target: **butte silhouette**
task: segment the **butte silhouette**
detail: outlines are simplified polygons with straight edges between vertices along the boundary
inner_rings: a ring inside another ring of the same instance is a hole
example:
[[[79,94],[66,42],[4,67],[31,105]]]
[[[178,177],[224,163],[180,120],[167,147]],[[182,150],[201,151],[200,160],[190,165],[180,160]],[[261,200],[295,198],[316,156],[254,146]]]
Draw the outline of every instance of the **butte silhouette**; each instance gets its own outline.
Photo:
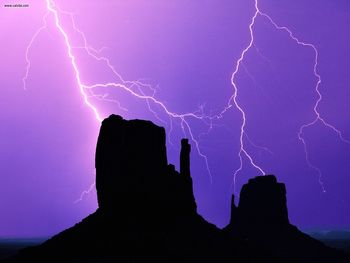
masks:
[[[230,223],[222,230],[205,220],[198,214],[192,187],[190,168],[190,145],[187,139],[182,139],[180,157],[180,172],[176,171],[174,165],[167,163],[165,130],[148,121],[138,120],[124,120],[121,116],[112,115],[102,122],[96,149],[96,185],[98,201],[98,209],[79,223],[53,237],[41,245],[25,249],[4,262],[223,262],[350,262],[348,255],[327,247],[320,242],[304,234],[289,222],[286,201],[286,192],[285,185],[277,182],[274,175],[261,176],[251,179],[242,188],[238,207],[235,206],[233,197]]]

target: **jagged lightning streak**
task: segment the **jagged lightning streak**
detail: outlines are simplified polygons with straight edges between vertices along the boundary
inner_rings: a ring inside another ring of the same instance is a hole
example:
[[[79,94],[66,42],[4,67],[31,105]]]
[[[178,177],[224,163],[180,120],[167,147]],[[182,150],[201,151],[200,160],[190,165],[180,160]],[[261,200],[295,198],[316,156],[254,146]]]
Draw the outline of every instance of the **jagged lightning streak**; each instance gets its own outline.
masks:
[[[100,52],[94,49],[88,45],[84,33],[76,27],[72,14],[59,9],[52,0],[45,0],[48,12],[43,18],[44,24],[35,34],[28,45],[26,52],[26,58],[27,64],[25,77],[23,79],[23,87],[26,88],[25,84],[27,79],[30,66],[28,55],[29,50],[34,40],[46,26],[46,18],[49,12],[53,15],[56,27],[63,37],[67,49],[67,53],[74,71],[77,84],[84,101],[87,106],[91,108],[97,120],[101,121],[102,119],[97,109],[89,100],[88,91],[97,99],[105,99],[104,96],[94,95],[92,90],[105,87],[121,89],[133,96],[146,102],[149,109],[159,121],[162,121],[152,109],[150,102],[154,105],[159,107],[168,115],[170,122],[170,133],[172,129],[172,119],[178,119],[184,133],[188,133],[195,145],[198,153],[205,161],[206,166],[212,183],[212,176],[209,168],[208,159],[201,151],[199,144],[193,134],[191,127],[188,122],[189,118],[197,119],[203,121],[212,128],[212,120],[221,118],[229,110],[233,107],[239,111],[242,117],[239,140],[240,146],[238,153],[239,165],[233,175],[233,184],[235,187],[237,175],[242,171],[244,158],[248,159],[250,165],[260,172],[261,174],[265,174],[264,170],[254,160],[245,147],[245,138],[252,143],[246,133],[247,115],[237,100],[239,90],[236,81],[236,77],[241,68],[245,66],[243,63],[247,53],[255,46],[254,41],[254,27],[258,16],[264,17],[278,30],[287,32],[292,40],[298,44],[312,49],[315,53],[314,74],[318,80],[315,88],[318,98],[313,109],[316,116],[314,120],[301,126],[298,135],[299,140],[303,143],[307,162],[309,166],[319,173],[319,181],[324,191],[322,179],[321,171],[309,161],[309,157],[306,142],[302,136],[304,129],[313,125],[319,121],[325,126],[335,131],[342,141],[350,144],[348,140],[344,139],[341,132],[334,126],[324,120],[318,110],[318,106],[322,99],[322,95],[319,90],[321,82],[321,77],[317,71],[318,65],[318,51],[314,45],[300,41],[287,27],[279,26],[270,16],[259,9],[258,0],[254,0],[254,13],[248,28],[250,36],[247,46],[244,48],[235,64],[234,70],[231,76],[231,82],[233,89],[233,93],[226,106],[219,115],[209,116],[203,114],[190,113],[178,114],[168,110],[165,104],[155,98],[155,91],[151,86],[138,81],[125,81],[114,68],[108,59],[104,57],[96,55]],[[73,51],[74,48],[81,48],[85,49],[88,55],[99,61],[104,61],[120,82],[97,83],[90,85],[86,85],[81,81],[80,74]],[[75,47],[71,46],[68,35],[64,29],[59,18],[59,14],[65,14],[71,17],[74,30],[80,34],[85,44],[81,47]],[[147,95],[142,91],[142,87],[146,87],[151,90],[153,90],[152,95]],[[139,91],[134,90],[135,86]]]
[[[150,86],[139,81],[125,81],[115,69],[110,62],[109,59],[95,54],[99,52],[88,45],[84,33],[77,28],[74,21],[72,13],[66,12],[59,9],[52,0],[45,0],[47,9],[48,11],[43,18],[44,24],[33,36],[26,50],[26,61],[27,63],[25,76],[23,79],[23,87],[26,88],[26,82],[30,68],[30,61],[28,57],[28,54],[32,44],[41,31],[47,28],[46,18],[49,13],[53,15],[55,27],[56,27],[63,37],[65,45],[67,49],[67,54],[70,60],[74,73],[76,82],[84,102],[93,112],[96,119],[100,122],[103,120],[97,108],[89,101],[89,97],[87,93],[96,88],[106,87],[122,89],[122,90],[139,99],[144,100],[147,104],[149,109],[158,120],[162,121],[152,109],[149,103],[150,102],[159,107],[166,113],[172,122],[171,118],[180,120],[180,124],[185,135],[187,133],[195,145],[198,155],[203,158],[209,175],[211,184],[213,181],[212,175],[210,170],[207,156],[201,152],[199,144],[192,131],[192,129],[187,119],[192,118],[206,122],[212,120],[203,114],[197,114],[194,112],[180,114],[172,112],[167,108],[165,104],[158,100],[154,96],[157,91]],[[73,48],[83,48],[88,54],[90,56],[99,61],[105,62],[109,69],[110,69],[120,82],[98,83],[91,85],[85,85],[81,80],[79,68],[76,61],[76,58],[73,53]],[[73,25],[73,29],[80,34],[83,40],[84,44],[82,47],[76,47],[72,46],[68,35],[63,27],[59,17],[61,13],[65,14],[70,16]],[[141,87],[146,87],[152,91],[152,95],[147,95],[142,91]],[[103,96],[92,95],[98,99],[103,99]],[[85,191],[81,194],[84,196],[89,191]],[[136,85],[138,92],[133,89]]]
[[[82,201],[84,197],[84,196],[89,194],[93,191],[95,190],[96,182],[94,181],[87,190],[84,190],[81,194],[79,198],[79,200],[78,198],[75,202],[74,200],[74,204],[76,204]]]
[[[26,48],[25,56],[26,64],[26,68],[24,77],[22,78],[23,88],[25,91],[26,89],[26,83],[29,75],[29,71],[31,66],[31,63],[29,57],[29,52],[35,40],[42,31],[46,29],[47,25],[46,19],[48,15],[48,12],[44,15],[43,20],[43,25],[35,32]]]
[[[310,160],[306,142],[302,135],[305,129],[312,126],[318,122],[320,122],[326,127],[334,131],[343,142],[350,144],[350,141],[344,138],[340,130],[339,130],[334,126],[329,123],[323,118],[318,110],[319,105],[322,100],[322,95],[320,91],[321,77],[318,71],[319,53],[315,45],[301,41],[294,34],[288,27],[278,25],[267,13],[262,12],[259,8],[259,0],[254,0],[255,11],[250,24],[249,23],[250,40],[248,44],[241,54],[236,64],[236,66],[231,78],[231,83],[234,89],[234,93],[230,99],[228,104],[221,114],[225,113],[229,109],[234,105],[242,114],[242,121],[240,137],[240,149],[239,153],[240,167],[234,172],[233,183],[235,186],[237,174],[243,169],[243,155],[247,157],[252,166],[264,174],[264,172],[253,160],[247,151],[246,151],[243,138],[245,134],[246,118],[246,114],[237,101],[238,90],[235,82],[235,78],[240,69],[241,64],[244,67],[243,62],[246,54],[254,45],[254,32],[253,28],[256,22],[256,18],[260,16],[265,18],[278,30],[286,32],[293,41],[297,44],[304,47],[311,48],[315,55],[314,60],[313,73],[317,80],[315,87],[315,91],[318,97],[314,105],[313,110],[315,114],[315,119],[308,123],[303,124],[299,129],[298,135],[298,139],[302,142],[304,149],[307,165],[318,173],[319,177],[319,182],[323,192],[326,192],[324,184],[322,180],[322,174],[320,169],[316,166],[312,164]]]
[[[76,59],[72,52],[72,48],[67,34],[63,28],[60,22],[58,13],[56,9],[54,8],[55,6],[53,1],[47,0],[46,1],[46,6],[48,10],[51,14],[53,14],[55,22],[55,25],[64,38],[65,44],[67,48],[68,57],[70,58],[71,64],[73,68],[75,75],[76,82],[80,90],[81,95],[83,98],[85,104],[92,110],[94,114],[96,119],[100,122],[102,122],[102,119],[96,107],[89,102],[87,94],[85,93],[84,86],[81,81],[80,74],[76,61]]]
[[[243,168],[243,155],[247,158],[252,166],[256,169],[264,176],[265,172],[259,165],[257,165],[254,161],[252,157],[248,152],[245,147],[244,141],[246,122],[246,113],[240,105],[237,100],[238,92],[238,87],[235,81],[237,75],[240,69],[244,59],[248,51],[252,48],[254,41],[254,36],[253,27],[259,14],[258,4],[258,0],[255,0],[255,11],[253,16],[249,25],[249,29],[250,39],[247,46],[243,50],[235,64],[234,70],[231,76],[231,82],[233,89],[233,93],[229,100],[228,104],[220,114],[221,117],[225,113],[234,105],[241,114],[242,118],[242,122],[240,128],[240,137],[239,135],[240,148],[238,153],[239,163],[239,167],[234,171],[232,185],[234,189],[234,192],[236,192],[236,180],[239,173]]]
[[[314,44],[304,42],[298,39],[288,27],[278,25],[270,16],[262,12],[258,9],[261,16],[266,17],[277,30],[285,31],[293,41],[294,41],[299,45],[310,48],[314,53],[314,60],[313,71],[314,75],[317,79],[315,87],[315,91],[318,97],[314,105],[313,110],[315,115],[315,119],[308,123],[303,124],[299,129],[298,135],[298,139],[302,142],[304,149],[306,160],[310,168],[311,168],[317,172],[319,177],[318,181],[321,186],[323,192],[325,193],[326,191],[324,183],[322,179],[322,175],[321,170],[310,161],[306,142],[302,135],[305,129],[312,126],[318,122],[320,122],[326,127],[332,130],[337,134],[341,141],[350,145],[350,141],[344,138],[341,131],[334,126],[327,122],[321,115],[318,109],[319,105],[323,99],[322,94],[320,91],[320,86],[322,82],[321,76],[318,71],[319,59],[319,54],[318,50]]]

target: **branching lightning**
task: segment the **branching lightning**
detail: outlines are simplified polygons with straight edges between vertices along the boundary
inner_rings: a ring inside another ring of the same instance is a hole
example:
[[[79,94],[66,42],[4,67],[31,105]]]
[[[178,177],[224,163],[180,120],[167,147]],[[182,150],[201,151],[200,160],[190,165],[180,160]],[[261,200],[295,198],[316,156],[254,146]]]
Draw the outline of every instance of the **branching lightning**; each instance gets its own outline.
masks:
[[[245,129],[246,123],[246,114],[237,101],[238,89],[235,79],[241,67],[244,67],[243,63],[245,56],[249,50],[255,47],[254,40],[254,32],[253,28],[256,23],[257,16],[260,16],[268,20],[273,26],[277,30],[286,32],[289,36],[291,40],[295,42],[296,44],[307,48],[311,48],[314,53],[314,58],[313,73],[317,80],[314,88],[318,98],[314,104],[313,111],[315,115],[315,119],[308,123],[303,124],[300,128],[298,134],[298,138],[303,145],[305,154],[306,161],[309,167],[316,171],[319,177],[318,180],[323,192],[326,192],[322,177],[321,170],[310,161],[307,145],[303,135],[304,130],[312,126],[318,122],[321,122],[325,127],[329,128],[335,132],[343,142],[350,144],[350,142],[344,138],[340,130],[326,121],[321,115],[318,108],[322,100],[322,95],[320,91],[321,80],[321,76],[318,71],[319,59],[319,52],[315,45],[301,41],[294,34],[288,27],[278,25],[267,13],[262,12],[259,8],[259,0],[255,0],[255,11],[250,24],[249,23],[250,40],[248,44],[242,52],[236,63],[235,69],[230,80],[234,90],[232,97],[230,99],[228,104],[221,114],[225,113],[229,109],[234,105],[242,114],[242,121],[240,137],[240,150],[238,154],[240,162],[240,165],[234,173],[233,180],[233,185],[235,186],[237,174],[243,169],[243,156],[247,157],[251,165],[263,174],[265,174],[261,167],[256,164],[251,156],[245,148],[244,141],[243,139],[246,133]]]
[[[318,71],[319,57],[319,53],[315,45],[301,41],[295,35],[288,27],[278,25],[267,13],[262,12],[259,8],[259,0],[254,0],[254,11],[248,27],[250,37],[247,44],[244,48],[235,62],[233,71],[230,80],[233,90],[231,97],[228,99],[228,103],[218,115],[205,115],[203,109],[197,112],[179,113],[174,112],[167,108],[166,104],[156,98],[156,90],[152,86],[139,81],[130,81],[124,80],[114,67],[109,59],[100,55],[101,50],[95,49],[89,45],[85,35],[76,25],[74,19],[74,14],[62,10],[55,4],[53,0],[45,0],[47,11],[43,18],[43,25],[36,31],[26,49],[25,57],[26,61],[26,70],[23,79],[23,88],[26,89],[26,83],[29,73],[31,64],[29,57],[29,53],[33,43],[40,33],[47,28],[47,18],[50,14],[54,19],[54,25],[63,38],[67,53],[75,78],[77,87],[79,88],[81,96],[86,106],[91,109],[96,119],[101,122],[103,119],[98,109],[88,100],[92,97],[102,100],[108,100],[108,94],[102,95],[98,95],[94,94],[94,90],[105,88],[122,90],[132,96],[146,103],[149,110],[154,115],[156,119],[163,123],[169,123],[171,133],[173,126],[173,121],[177,120],[180,123],[183,133],[188,135],[195,145],[198,155],[202,157],[206,166],[210,179],[211,183],[214,181],[209,167],[209,161],[206,155],[202,152],[198,140],[193,132],[189,120],[200,120],[209,127],[208,132],[213,128],[213,120],[217,120],[223,118],[224,114],[233,108],[241,114],[242,120],[240,126],[239,145],[239,149],[237,154],[239,162],[238,167],[233,173],[233,179],[232,183],[235,190],[237,176],[244,169],[244,161],[247,160],[250,166],[254,168],[264,176],[265,172],[263,169],[254,159],[245,146],[246,141],[255,147],[271,152],[268,148],[255,145],[248,136],[246,130],[247,114],[238,102],[239,88],[236,79],[237,75],[244,66],[244,61],[247,54],[253,47],[259,52],[255,45],[254,30],[258,16],[266,19],[277,30],[287,33],[290,39],[298,45],[311,49],[314,53],[314,58],[313,73],[317,81],[314,88],[318,98],[314,105],[313,110],[315,117],[312,121],[301,126],[297,135],[304,148],[307,164],[319,174],[319,182],[324,192],[325,190],[321,170],[310,162],[307,144],[303,136],[304,130],[319,122],[336,133],[343,142],[350,144],[336,127],[328,123],[321,115],[318,109],[322,99],[322,95],[320,91],[321,77]],[[104,83],[96,83],[89,85],[85,84],[81,77],[80,70],[77,64],[77,60],[73,51],[76,49],[84,49],[88,55],[97,61],[102,61],[114,75],[116,80]],[[69,16],[74,30],[80,35],[83,43],[80,47],[72,46],[71,41],[67,32],[63,27],[60,18],[61,15]],[[153,107],[161,109],[169,118],[167,122],[160,118]],[[90,192],[93,186],[88,190],[83,192],[79,201]],[[112,100],[117,103],[121,109],[125,110],[118,101]],[[151,94],[144,92],[146,88]]]
[[[72,48],[69,39],[68,35],[63,28],[59,19],[59,15],[57,10],[55,8],[53,1],[47,0],[46,1],[46,5],[49,12],[54,16],[55,24],[56,27],[62,35],[64,39],[65,44],[67,48],[67,54],[71,62],[71,64],[75,74],[76,82],[80,90],[80,92],[85,104],[92,110],[95,116],[98,121],[102,122],[102,119],[96,107],[89,102],[88,97],[84,89],[84,86],[81,80],[80,75],[79,69],[76,62],[76,59],[72,52]]]
[[[260,15],[264,17],[278,30],[286,32],[293,41],[297,44],[304,47],[310,48],[314,53],[314,60],[313,71],[314,75],[317,80],[314,89],[318,97],[314,105],[313,110],[315,115],[315,119],[308,123],[303,124],[300,128],[298,134],[298,138],[302,143],[304,148],[306,160],[310,168],[311,168],[317,172],[319,177],[319,182],[324,193],[326,192],[325,186],[322,179],[322,175],[321,171],[318,167],[311,163],[309,159],[309,155],[306,142],[302,135],[305,129],[312,126],[318,122],[320,122],[326,127],[332,130],[337,134],[341,141],[350,145],[350,141],[346,140],[343,136],[341,131],[334,126],[327,122],[321,115],[318,109],[319,105],[323,99],[322,94],[320,91],[320,86],[322,81],[320,73],[318,72],[319,60],[319,54],[318,50],[314,44],[304,42],[298,39],[290,29],[284,26],[278,25],[268,14],[261,12],[258,8],[256,0],[256,7]]]
[[[78,88],[85,104],[92,110],[97,121],[102,122],[103,119],[97,108],[90,102],[88,93],[97,88],[101,88],[105,87],[121,89],[126,92],[135,97],[146,102],[150,111],[154,114],[157,119],[163,122],[152,109],[150,105],[150,102],[159,107],[167,114],[170,119],[175,119],[179,120],[184,133],[188,133],[196,148],[197,152],[204,160],[207,171],[210,177],[210,182],[212,183],[213,178],[210,170],[207,156],[201,152],[199,144],[192,131],[192,129],[188,121],[189,118],[193,118],[205,122],[211,122],[210,118],[202,114],[198,114],[194,112],[180,114],[170,111],[163,102],[159,101],[155,97],[156,90],[149,85],[138,81],[128,81],[124,80],[111,64],[108,58],[96,55],[99,51],[89,46],[83,32],[76,27],[72,13],[66,12],[59,9],[52,0],[46,0],[46,6],[48,11],[43,18],[44,24],[33,36],[26,50],[26,59],[27,63],[25,76],[23,79],[23,87],[26,88],[26,82],[30,68],[30,62],[28,54],[33,43],[42,30],[46,29],[47,27],[46,17],[50,14],[54,17],[55,26],[62,36],[67,50],[67,55],[70,61]],[[75,57],[73,51],[74,48],[81,48],[85,50],[89,56],[99,61],[103,61],[118,79],[118,82],[98,83],[87,85],[82,82],[80,75],[80,71]],[[72,46],[68,34],[63,27],[60,18],[60,14],[69,15],[72,22],[73,28],[75,31],[79,33],[83,40],[83,46],[79,47]],[[141,89],[145,87],[152,90],[152,95],[146,95]],[[97,99],[102,99],[104,98],[98,95]],[[92,97],[97,97],[92,92]],[[172,126],[172,120],[169,122]],[[138,89],[134,90],[135,86]]]
[[[245,147],[244,141],[246,122],[247,121],[245,112],[240,105],[237,100],[238,92],[238,87],[235,80],[237,75],[240,70],[242,64],[247,53],[253,46],[254,41],[254,37],[253,26],[255,25],[256,19],[259,14],[259,10],[257,4],[258,4],[257,0],[255,2],[255,12],[253,16],[249,25],[250,40],[249,40],[248,44],[244,49],[240,55],[236,63],[235,62],[235,67],[233,72],[231,76],[231,82],[233,89],[233,95],[231,96],[227,105],[221,113],[220,116],[222,116],[227,111],[234,105],[241,114],[242,116],[242,122],[240,128],[240,134],[239,138],[240,144],[240,148],[238,153],[239,163],[239,167],[234,171],[232,184],[235,192],[236,180],[238,174],[243,168],[243,157],[245,156],[249,161],[249,163],[263,175],[265,174],[265,171],[259,166],[255,163],[252,157],[248,152]]]
[[[24,77],[22,78],[23,88],[25,91],[26,89],[26,84],[29,73],[30,68],[31,64],[29,57],[29,52],[31,48],[33,43],[38,36],[42,31],[46,29],[47,25],[46,19],[48,14],[48,12],[44,15],[43,20],[43,26],[40,27],[35,33],[32,37],[26,49],[25,55],[26,65],[26,69]]]

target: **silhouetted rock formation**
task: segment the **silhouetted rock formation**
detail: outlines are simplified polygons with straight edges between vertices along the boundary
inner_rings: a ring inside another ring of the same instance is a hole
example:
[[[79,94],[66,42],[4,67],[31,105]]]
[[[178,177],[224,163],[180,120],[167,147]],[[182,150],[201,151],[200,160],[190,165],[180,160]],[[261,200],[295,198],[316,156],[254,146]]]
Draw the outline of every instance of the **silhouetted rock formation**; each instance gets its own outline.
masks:
[[[231,223],[223,230],[205,221],[197,212],[190,172],[190,145],[187,139],[181,140],[180,165],[180,173],[176,171],[174,166],[167,163],[165,131],[151,122],[138,120],[127,121],[118,116],[112,115],[103,121],[96,148],[96,184],[99,208],[81,222],[55,236],[40,246],[23,250],[8,262],[155,262],[321,262],[345,262],[342,254],[328,248],[302,233],[289,223],[286,202],[286,193],[284,185],[277,182],[275,176],[256,177],[243,186],[238,208],[234,204],[234,195],[232,199]]]
[[[286,193],[285,185],[282,183],[277,183],[276,177],[272,175],[267,175],[265,176],[261,176],[250,179],[248,183],[244,185],[241,190],[236,222],[237,228],[242,235],[254,230],[253,228],[275,229],[280,226],[289,225],[287,206]]]
[[[342,255],[337,253],[320,242],[299,231],[297,228],[289,223],[286,196],[286,189],[284,183],[278,183],[275,176],[270,175],[259,176],[249,180],[250,181],[241,188],[239,204],[237,208],[234,203],[234,196],[232,199],[232,210],[230,223],[225,229],[225,231],[241,239],[248,241],[251,245],[260,247],[265,251],[281,258],[295,262],[342,262]]]
[[[267,175],[265,176],[260,176],[249,180],[248,183],[243,186],[241,191],[240,198],[239,207],[241,215],[250,224],[255,224],[259,223],[266,226],[268,225],[289,224],[288,216],[286,194],[286,189],[284,183],[277,183],[276,177],[272,175]]]
[[[123,120],[120,116],[112,115],[104,120],[100,132],[97,144],[96,153],[96,184],[99,208],[118,212],[121,206],[129,205],[122,209],[127,209],[138,210],[144,207],[143,202],[149,202],[147,208],[158,203],[162,198],[164,194],[164,182],[167,169],[167,161],[165,141],[165,128],[159,127],[148,121],[135,120],[129,121]],[[145,197],[153,198],[157,201],[152,203],[152,200],[145,200]]]

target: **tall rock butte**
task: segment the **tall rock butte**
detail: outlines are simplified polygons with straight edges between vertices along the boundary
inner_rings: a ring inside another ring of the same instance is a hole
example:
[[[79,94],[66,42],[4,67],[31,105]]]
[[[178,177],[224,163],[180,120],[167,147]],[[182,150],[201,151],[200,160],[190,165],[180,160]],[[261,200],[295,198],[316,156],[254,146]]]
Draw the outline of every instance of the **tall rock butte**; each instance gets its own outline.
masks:
[[[99,209],[74,226],[58,234],[39,246],[22,250],[18,255],[7,260],[6,262],[158,262],[313,262],[350,262],[346,255],[331,249],[304,234],[289,223],[286,202],[286,190],[284,184],[278,182],[274,176],[260,176],[252,179],[242,188],[238,207],[232,201],[232,211],[230,224],[222,230],[206,221],[198,214],[192,187],[190,164],[191,147],[187,139],[181,140],[180,163],[180,172],[176,171],[175,166],[167,163],[165,130],[148,121],[138,120],[124,120],[121,116],[112,115],[102,122],[96,149],[96,185]]]
[[[112,115],[103,121],[98,140],[96,150],[95,164],[96,168],[96,185],[99,208],[103,209],[116,210],[124,205],[126,199],[130,201],[129,205],[133,202],[132,209],[136,209],[143,206],[140,202],[144,201],[144,197],[153,197],[155,202],[160,199],[163,194],[162,182],[167,169],[167,159],[165,141],[165,129],[157,126],[150,122],[137,120],[127,121],[116,115]]]
[[[190,146],[187,139],[183,139],[181,143],[180,166],[181,173],[176,172],[174,165],[168,165],[166,151],[166,138],[164,128],[157,126],[150,121],[136,120],[127,121],[119,116],[113,115],[103,121],[98,139],[96,150],[96,185],[99,209],[105,213],[113,214],[117,213],[122,216],[142,218],[149,214],[158,221],[162,221],[184,214],[196,214],[196,205],[193,194],[190,172]]]

